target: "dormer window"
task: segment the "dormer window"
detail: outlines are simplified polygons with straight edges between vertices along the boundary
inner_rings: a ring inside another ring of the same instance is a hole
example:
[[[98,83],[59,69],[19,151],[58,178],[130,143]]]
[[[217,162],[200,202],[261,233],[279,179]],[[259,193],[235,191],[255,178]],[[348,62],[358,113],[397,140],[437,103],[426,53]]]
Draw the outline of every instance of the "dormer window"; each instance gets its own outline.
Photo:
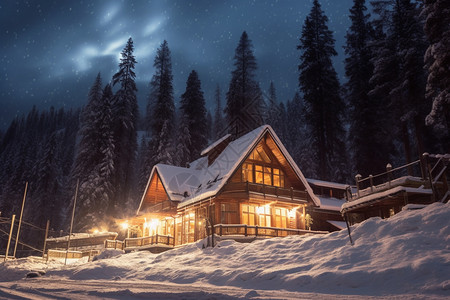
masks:
[[[247,182],[268,185],[280,187],[285,187],[285,176],[283,172],[278,168],[267,166],[262,165],[255,163],[244,163],[242,167],[242,181]]]

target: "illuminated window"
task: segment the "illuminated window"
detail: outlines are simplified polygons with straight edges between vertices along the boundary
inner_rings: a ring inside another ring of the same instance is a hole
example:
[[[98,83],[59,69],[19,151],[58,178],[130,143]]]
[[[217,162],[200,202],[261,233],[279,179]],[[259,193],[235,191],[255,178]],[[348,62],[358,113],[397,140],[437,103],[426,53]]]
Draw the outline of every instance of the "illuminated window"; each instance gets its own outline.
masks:
[[[272,168],[268,167],[264,167],[264,184],[267,185],[272,185]]]
[[[243,182],[253,182],[253,164],[245,163],[244,163],[242,168]]]
[[[255,165],[255,180],[254,182],[259,184],[263,184],[264,183],[263,178],[263,167],[260,165]]]
[[[282,171],[276,168],[273,168],[273,185],[276,186],[280,187],[284,187],[284,175]]]
[[[288,222],[288,216],[287,209],[283,208],[276,208],[274,209],[275,215],[275,227],[283,228],[287,228]]]
[[[242,205],[242,223],[248,225],[252,226],[256,225],[256,217],[255,206],[246,205]]]
[[[257,225],[261,226],[270,227],[271,225],[271,210],[270,206],[266,205],[266,206],[259,207],[258,212],[259,224]]]

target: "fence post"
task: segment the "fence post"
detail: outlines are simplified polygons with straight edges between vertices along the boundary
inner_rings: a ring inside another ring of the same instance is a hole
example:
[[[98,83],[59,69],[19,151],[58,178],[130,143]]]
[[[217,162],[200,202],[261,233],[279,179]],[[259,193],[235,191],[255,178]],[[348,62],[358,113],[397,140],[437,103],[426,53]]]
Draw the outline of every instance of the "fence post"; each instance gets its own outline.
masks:
[[[258,234],[258,225],[255,225],[255,235],[257,238]]]
[[[427,169],[428,163],[429,153],[425,152],[425,154],[424,152],[420,158],[420,165],[421,169],[422,177],[424,180],[427,179],[428,175]]]
[[[370,184],[371,192],[373,192],[373,175],[370,174],[369,176]]]
[[[387,175],[388,179],[388,184],[389,188],[391,187],[392,175],[392,166],[389,162],[386,166]]]
[[[360,197],[360,181],[362,177],[360,174],[357,174],[355,177],[356,184],[357,190],[357,196]]]
[[[156,233],[156,244],[158,244],[158,233]]]
[[[220,224],[219,227],[219,235],[222,236],[222,224]]]
[[[247,229],[247,225],[245,225],[244,228],[244,233],[246,237],[248,236]]]

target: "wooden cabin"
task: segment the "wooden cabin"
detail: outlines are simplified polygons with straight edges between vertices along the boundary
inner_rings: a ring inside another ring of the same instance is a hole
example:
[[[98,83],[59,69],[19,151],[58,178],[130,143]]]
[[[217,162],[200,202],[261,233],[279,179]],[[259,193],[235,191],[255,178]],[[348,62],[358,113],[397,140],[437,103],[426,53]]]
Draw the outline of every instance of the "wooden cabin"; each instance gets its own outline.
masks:
[[[193,242],[214,234],[223,238],[231,238],[241,241],[249,241],[259,238],[272,237],[311,233],[325,233],[320,226],[308,226],[311,212],[321,207],[321,200],[316,196],[302,173],[270,126],[264,125],[235,140],[227,135],[215,142],[203,151],[200,158],[190,164],[187,168],[158,164],[153,167],[136,215],[124,224],[128,231],[124,247],[128,249],[135,247],[141,249],[146,246],[153,248],[157,245],[175,246]]]

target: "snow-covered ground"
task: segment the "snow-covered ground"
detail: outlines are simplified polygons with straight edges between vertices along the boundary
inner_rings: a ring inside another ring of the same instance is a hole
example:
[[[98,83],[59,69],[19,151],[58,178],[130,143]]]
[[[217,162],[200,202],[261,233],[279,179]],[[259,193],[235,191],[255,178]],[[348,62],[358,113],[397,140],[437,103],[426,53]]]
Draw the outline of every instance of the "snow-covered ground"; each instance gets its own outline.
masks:
[[[450,204],[435,203],[423,209],[404,211],[389,219],[373,218],[352,227],[353,247],[349,242],[346,229],[326,235],[296,236],[263,240],[245,244],[229,241],[222,241],[214,248],[202,248],[203,241],[159,254],[140,252],[125,254],[113,250],[104,253],[94,262],[73,262],[66,266],[58,261],[44,262],[38,258],[25,258],[0,263],[0,299],[45,299],[49,298],[68,299],[143,299],[229,299],[242,298],[265,299],[357,299],[361,298],[412,299],[450,299]],[[45,270],[46,275],[35,278],[24,278],[30,270]]]

